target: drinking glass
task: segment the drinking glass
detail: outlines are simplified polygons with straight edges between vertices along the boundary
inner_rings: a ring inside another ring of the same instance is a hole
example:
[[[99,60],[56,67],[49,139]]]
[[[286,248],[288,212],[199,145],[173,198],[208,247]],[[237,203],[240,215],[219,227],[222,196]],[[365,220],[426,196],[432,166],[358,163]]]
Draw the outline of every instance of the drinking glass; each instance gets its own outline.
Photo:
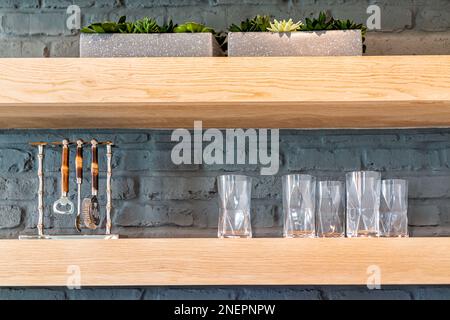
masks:
[[[346,210],[347,214],[346,219],[346,233],[348,237],[379,237],[379,217],[380,199],[381,175],[379,172],[371,171],[355,171],[346,174],[346,190],[347,206]]]
[[[240,175],[223,175],[218,177],[219,209],[218,238],[251,238],[252,235],[250,211],[251,197],[251,189],[252,181],[251,177]]]
[[[283,188],[283,201],[284,223],[284,237],[315,237],[315,192],[316,182],[314,176],[303,174],[291,174],[283,176],[282,180]]]
[[[345,235],[344,231],[345,211],[344,198],[345,200],[345,187],[343,182],[339,181],[319,181],[317,184],[317,206],[316,210],[317,214],[316,216],[317,222],[317,235],[320,237],[342,237]]]
[[[389,179],[381,181],[381,186],[380,223],[380,235],[387,237],[408,237],[408,221],[407,217],[408,199],[408,184],[407,180],[397,179]]]

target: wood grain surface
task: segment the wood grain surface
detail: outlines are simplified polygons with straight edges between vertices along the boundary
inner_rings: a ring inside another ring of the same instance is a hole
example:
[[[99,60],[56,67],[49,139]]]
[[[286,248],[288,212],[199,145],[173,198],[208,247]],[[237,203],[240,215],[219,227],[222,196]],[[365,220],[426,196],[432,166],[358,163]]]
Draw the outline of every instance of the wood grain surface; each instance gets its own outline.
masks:
[[[393,238],[365,239],[361,238],[345,239],[292,239],[274,238],[240,239],[130,239],[108,240],[0,240],[0,286],[64,286],[71,283],[73,272],[80,270],[81,286],[129,286],[152,285],[321,285],[366,285],[373,272],[379,270],[381,284],[450,284],[450,238]]]
[[[450,127],[450,56],[370,56],[364,57],[351,57],[201,58],[106,58],[0,59],[0,128],[191,128],[194,120],[203,120],[203,127],[230,128],[245,127],[264,128],[369,128]]]

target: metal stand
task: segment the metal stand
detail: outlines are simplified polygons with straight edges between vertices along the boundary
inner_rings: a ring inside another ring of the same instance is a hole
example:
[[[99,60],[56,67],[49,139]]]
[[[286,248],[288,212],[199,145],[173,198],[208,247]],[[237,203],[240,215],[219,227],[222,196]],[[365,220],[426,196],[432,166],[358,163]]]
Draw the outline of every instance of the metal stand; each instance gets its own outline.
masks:
[[[106,194],[107,201],[106,208],[106,226],[105,235],[45,235],[44,232],[45,225],[44,224],[44,147],[48,145],[57,146],[63,144],[60,142],[53,142],[49,143],[45,142],[34,142],[30,145],[37,146],[38,150],[38,174],[37,172],[39,182],[38,187],[38,221],[37,225],[38,235],[20,235],[18,239],[53,239],[57,240],[80,239],[119,239],[119,234],[111,234],[112,224],[111,218],[112,202],[111,180],[112,174],[112,142],[108,141],[104,142],[99,142],[98,145],[106,145],[107,167]]]
[[[112,168],[112,145],[113,144],[109,143],[106,145],[107,155],[107,170],[106,191],[107,198],[106,211],[106,234],[109,235],[111,234],[112,223],[111,220],[112,198],[111,186]]]

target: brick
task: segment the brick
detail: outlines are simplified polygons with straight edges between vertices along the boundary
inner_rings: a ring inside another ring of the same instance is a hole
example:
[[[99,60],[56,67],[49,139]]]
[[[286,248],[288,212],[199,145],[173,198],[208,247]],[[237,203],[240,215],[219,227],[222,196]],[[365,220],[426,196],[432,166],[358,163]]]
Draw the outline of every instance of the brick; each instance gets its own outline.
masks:
[[[30,153],[22,150],[12,149],[2,149],[0,152],[0,172],[5,173],[5,172],[12,173],[20,173],[25,172],[30,170],[32,166],[32,159]]]
[[[39,39],[35,39],[34,37],[30,37],[25,40],[23,40],[22,47],[22,57],[48,57],[50,53],[49,52],[49,48],[46,42],[43,41]]]
[[[446,287],[442,287],[444,288],[417,288],[419,289],[413,291],[413,298],[416,300],[450,300],[450,288]]]
[[[287,166],[289,170],[303,171],[316,170],[334,170],[332,171],[343,170],[348,171],[353,170],[357,170],[361,168],[361,161],[362,151],[357,149],[338,149],[334,150],[320,149],[305,149],[292,149],[287,155]]]
[[[79,6],[78,1],[66,0],[43,0],[42,6],[43,8],[60,9],[65,9],[71,5],[75,4]],[[94,2],[94,0],[91,1]]]
[[[9,39],[6,41],[2,41],[2,45],[0,47],[0,56],[1,58],[20,57],[21,55],[21,41],[19,40],[15,40]],[[1,27],[1,20],[2,18],[0,16],[0,29]],[[0,30],[0,35],[1,33],[1,28]]]
[[[450,28],[450,3],[445,0],[438,0],[436,1],[430,1],[423,5],[418,6],[418,11],[416,15],[415,23],[417,29],[425,31],[448,31]]]
[[[89,11],[83,11],[82,9],[81,16],[81,27],[86,26],[92,23],[107,21],[109,20],[109,13],[102,9],[98,10],[94,10],[90,9]]]
[[[252,182],[252,198],[259,199],[280,199],[282,192],[282,187],[281,178],[276,176],[269,176],[265,177],[255,177]]]
[[[391,33],[369,32],[366,37],[367,55],[421,55],[440,54],[444,55],[450,53],[450,31],[436,32],[403,31],[398,33]]]
[[[408,189],[409,197],[412,198],[426,199],[429,198],[441,198],[450,197],[450,187],[449,183],[450,179],[450,176],[420,176],[418,177],[408,177]]]
[[[135,182],[133,178],[117,177],[113,177],[111,183],[112,195],[112,199],[117,200],[127,200],[131,199],[136,198],[136,186]]]
[[[62,34],[69,33],[66,26],[66,22],[67,16],[64,11],[57,13],[36,13],[30,15],[30,35],[36,35],[40,34],[53,36]]]
[[[37,184],[35,180],[26,179],[25,177],[21,178],[10,178],[0,177],[0,199],[7,200],[33,200],[36,196]]]
[[[4,16],[3,21],[3,32],[7,34],[16,35],[28,35],[30,32],[30,14],[20,13],[9,13],[8,15]]]
[[[408,218],[408,224],[412,226],[435,226],[439,225],[440,219],[439,215],[440,213],[439,208],[436,204],[430,203],[414,203],[414,202],[409,205]]]
[[[365,169],[374,170],[386,171],[395,170],[417,170],[427,168],[436,168],[440,167],[439,154],[436,150],[393,149],[368,149],[364,161]]]
[[[228,26],[234,23],[237,24],[246,19],[255,17],[257,15],[269,15],[278,19],[282,19],[289,16],[293,19],[300,19],[298,12],[290,12],[288,6],[270,5],[261,4],[259,5],[251,5],[227,6],[225,10],[226,10],[225,22],[226,26]]]
[[[0,229],[9,229],[17,227],[21,224],[22,216],[22,211],[18,206],[12,205],[0,205]]]
[[[404,290],[395,290],[383,289],[383,287],[380,289],[376,289],[370,290],[366,288],[361,288],[338,290],[331,290],[326,292],[327,298],[331,300],[343,300],[341,299],[349,300],[347,299],[354,300],[411,300],[411,296],[409,292]]]
[[[120,8],[115,8],[110,11],[108,17],[109,20],[116,21],[122,16],[126,16],[128,21],[135,21],[144,17],[148,17],[156,19],[157,23],[162,23],[166,17],[166,11],[167,11],[166,7],[139,8],[135,7],[131,8],[127,7],[118,7]],[[179,24],[178,20],[174,21]],[[103,9],[100,10],[104,11]]]
[[[122,6],[122,2],[124,1],[118,0],[95,0],[95,5],[96,7],[105,8],[118,7]]]
[[[143,294],[143,290],[139,289],[129,289],[113,288],[103,289],[99,288],[91,289],[83,289],[67,290],[67,295],[68,299],[73,300],[139,300]]]
[[[276,217],[277,212],[275,206],[271,205],[253,205],[252,207],[251,214],[252,226],[256,228],[260,227],[261,228],[270,228],[275,226],[275,221],[276,221],[280,220]]]
[[[55,40],[51,42],[50,47],[50,56],[53,57],[79,57],[79,38],[77,37],[65,37],[55,41]]]
[[[213,177],[193,177],[189,178],[181,177],[145,177],[142,181],[144,195],[151,200],[208,200],[214,198],[216,194],[215,182],[217,178]]]
[[[114,141],[117,141],[117,144],[126,144],[128,145],[134,143],[139,144],[139,145],[148,141],[150,137],[148,133],[119,133],[114,139]]]
[[[168,222],[177,226],[184,227],[192,226],[194,222],[193,214],[193,210],[188,208],[175,208],[171,207],[170,209],[169,207],[168,218]]]
[[[290,288],[276,288],[278,287],[266,288],[263,287],[259,288],[245,288],[239,291],[238,300],[249,300],[317,300],[321,299],[321,294],[319,290],[312,289]]]
[[[450,226],[446,225],[448,226],[417,226],[419,227],[413,226],[409,226],[409,232],[410,236],[415,237],[449,237],[450,235]]]
[[[400,134],[391,134],[385,133],[385,130],[376,132],[375,134],[366,134],[364,130],[354,130],[350,132],[346,132],[342,133],[343,129],[338,131],[332,131],[331,133],[324,135],[320,135],[324,146],[337,149],[344,148],[348,148],[350,144],[354,148],[363,148],[367,149],[372,148],[389,147],[396,148],[404,146],[404,142],[400,139]],[[295,139],[295,134],[292,138]]]
[[[152,227],[164,225],[168,224],[169,220],[168,208],[166,206],[158,205],[145,205],[131,204],[127,204],[121,208],[118,214],[116,213],[114,221],[114,225],[128,227],[132,226],[137,227]]]
[[[165,288],[157,293],[154,292],[154,289],[146,289],[144,299],[148,299],[151,297],[162,300],[221,300],[236,299],[236,290],[232,288]]]
[[[64,290],[60,289],[44,289],[38,288],[40,289],[28,288],[24,289],[14,288],[0,288],[0,300],[15,300],[19,299],[24,300],[65,300],[65,295]]]
[[[193,5],[191,6],[201,5],[205,3],[205,1],[201,0],[156,0],[152,1],[140,0],[125,0],[124,2],[126,7],[129,8],[146,8],[161,7],[165,6],[170,7],[188,6]]]
[[[0,8],[16,8],[14,9],[21,8],[27,9],[30,8],[39,8],[39,0],[0,0]]]
[[[139,171],[146,170],[150,169],[152,164],[151,162],[153,157],[149,151],[145,150],[128,150],[126,151],[120,151],[116,152],[113,161],[113,167],[118,170],[133,171]]]

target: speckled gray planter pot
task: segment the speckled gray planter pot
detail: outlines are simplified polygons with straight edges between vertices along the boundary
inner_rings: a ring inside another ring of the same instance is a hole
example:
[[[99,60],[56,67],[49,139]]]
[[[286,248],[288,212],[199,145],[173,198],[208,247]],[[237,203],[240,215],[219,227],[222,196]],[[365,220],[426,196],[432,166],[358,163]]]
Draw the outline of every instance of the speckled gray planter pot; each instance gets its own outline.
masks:
[[[91,34],[81,33],[80,38],[80,57],[197,57],[220,56],[224,54],[212,33],[175,33],[153,34]]]
[[[228,55],[231,56],[355,56],[362,55],[362,41],[361,30],[346,30],[344,31],[336,30],[330,31],[308,32],[277,33],[265,32],[250,32],[246,33],[236,32],[230,32],[228,35]]]

